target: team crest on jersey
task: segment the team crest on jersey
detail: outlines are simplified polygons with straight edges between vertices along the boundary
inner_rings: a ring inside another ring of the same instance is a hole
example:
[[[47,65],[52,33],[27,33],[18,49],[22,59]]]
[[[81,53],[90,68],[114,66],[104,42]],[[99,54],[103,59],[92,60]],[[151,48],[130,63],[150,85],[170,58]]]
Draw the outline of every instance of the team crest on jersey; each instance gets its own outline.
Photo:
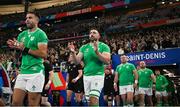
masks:
[[[89,50],[90,49],[86,49],[85,52],[88,52]]]
[[[127,70],[129,67],[130,66],[126,66]]]
[[[34,37],[31,37],[30,40],[33,41],[34,39]]]
[[[25,38],[24,36],[22,39],[21,37],[21,42],[24,42]]]
[[[33,91],[35,91],[36,87],[34,84],[32,87]]]

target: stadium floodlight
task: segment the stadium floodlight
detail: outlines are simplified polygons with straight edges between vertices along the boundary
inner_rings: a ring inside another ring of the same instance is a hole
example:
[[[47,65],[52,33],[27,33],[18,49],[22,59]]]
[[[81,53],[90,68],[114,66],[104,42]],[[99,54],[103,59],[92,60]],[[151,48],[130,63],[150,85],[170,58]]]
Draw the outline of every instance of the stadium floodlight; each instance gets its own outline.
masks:
[[[173,2],[169,2],[169,4],[173,4]]]
[[[165,2],[162,2],[162,4],[165,4]]]

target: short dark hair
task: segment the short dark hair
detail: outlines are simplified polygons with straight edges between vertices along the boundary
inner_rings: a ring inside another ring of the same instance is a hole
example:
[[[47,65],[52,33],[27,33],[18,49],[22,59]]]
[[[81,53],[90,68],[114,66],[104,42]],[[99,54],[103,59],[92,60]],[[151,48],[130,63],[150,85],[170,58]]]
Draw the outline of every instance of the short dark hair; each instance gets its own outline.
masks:
[[[99,29],[96,27],[92,27],[92,29],[91,27],[89,31],[93,30],[97,30],[99,33]]]
[[[37,17],[38,17],[39,20],[40,18],[40,14],[38,12],[34,11],[29,11],[29,13],[28,11],[26,15],[29,14],[33,14]]]
[[[123,54],[121,54],[120,57],[123,56],[127,56],[125,53]]]

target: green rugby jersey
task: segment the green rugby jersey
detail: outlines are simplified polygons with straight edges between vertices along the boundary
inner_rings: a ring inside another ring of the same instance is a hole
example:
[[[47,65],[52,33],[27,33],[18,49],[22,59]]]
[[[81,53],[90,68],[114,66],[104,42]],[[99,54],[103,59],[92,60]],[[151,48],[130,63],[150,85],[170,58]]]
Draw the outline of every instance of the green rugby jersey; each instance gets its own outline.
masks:
[[[137,86],[144,88],[148,88],[152,87],[152,80],[151,76],[153,73],[154,72],[150,69],[147,68],[143,69],[138,70],[138,83],[139,85]]]
[[[92,44],[88,43],[89,44],[84,45],[80,48],[80,52],[83,53],[84,71],[83,69],[84,73],[83,75],[88,76],[100,75],[104,75],[104,63],[101,61],[100,60],[96,54],[94,50],[94,46],[93,48]],[[106,52],[110,53],[110,49],[109,46],[102,42],[98,42],[98,51],[101,53]]]
[[[136,69],[134,65],[130,63],[124,63],[126,64],[121,64],[117,66],[116,71],[117,73],[118,71],[119,78],[118,76],[119,82],[119,86],[130,85],[134,84],[134,76],[133,71]]]
[[[156,78],[156,90],[159,91],[165,91],[168,85],[168,82],[165,76],[161,75],[158,75]],[[164,85],[166,87],[161,87]]]
[[[47,44],[48,43],[48,39],[46,33],[39,28],[38,28],[33,32],[29,32],[29,30],[26,30],[19,34],[18,37],[18,42],[23,42],[24,46],[31,49],[32,50],[37,50],[38,48],[38,44],[43,43],[43,44]],[[22,55],[22,59],[20,71],[21,74],[31,74],[38,73],[42,71],[44,71],[43,59],[39,57],[34,56],[29,54],[25,55]]]

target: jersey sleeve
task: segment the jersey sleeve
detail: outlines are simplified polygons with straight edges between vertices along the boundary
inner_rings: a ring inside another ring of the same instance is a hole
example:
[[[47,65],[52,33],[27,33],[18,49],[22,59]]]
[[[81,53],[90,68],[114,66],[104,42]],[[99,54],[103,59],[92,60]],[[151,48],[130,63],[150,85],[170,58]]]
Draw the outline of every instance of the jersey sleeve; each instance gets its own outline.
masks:
[[[78,70],[82,70],[82,68],[81,64],[78,64],[77,66]]]
[[[116,68],[115,73],[118,73],[119,68],[119,64]]]
[[[131,66],[132,71],[136,70],[136,68],[132,63]]]
[[[83,53],[84,51],[84,45],[80,47],[79,52]]]
[[[23,35],[24,35],[24,31],[22,32],[18,35],[17,40],[19,42],[24,42],[21,40]]]
[[[167,86],[169,85],[167,84],[169,84],[167,79],[164,75],[163,77],[164,81],[164,85]]]
[[[37,39],[37,43],[40,44],[47,44],[48,43],[48,39],[46,33],[42,31],[38,33],[40,34],[38,35],[39,37]]]
[[[110,49],[108,45],[104,44],[103,47],[103,52],[107,52],[110,53]]]
[[[152,70],[150,68],[149,71],[150,75],[154,74]]]

